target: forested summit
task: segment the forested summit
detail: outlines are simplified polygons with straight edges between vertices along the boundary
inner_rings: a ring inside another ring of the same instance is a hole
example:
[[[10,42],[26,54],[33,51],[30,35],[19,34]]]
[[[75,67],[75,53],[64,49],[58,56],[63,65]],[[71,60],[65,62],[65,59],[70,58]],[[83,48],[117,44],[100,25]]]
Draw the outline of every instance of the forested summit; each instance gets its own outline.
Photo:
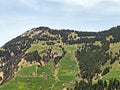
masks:
[[[114,67],[116,69],[115,65],[119,66],[120,50],[119,46],[120,40],[120,26],[117,26],[105,31],[97,32],[84,32],[72,30],[67,29],[66,31],[65,29],[59,30],[51,29],[47,27],[42,27],[34,28],[28,31],[8,42],[3,46],[0,49],[0,84],[3,85],[3,89],[5,83],[16,77],[23,78],[28,77],[26,82],[29,83],[33,83],[33,81],[29,81],[28,78],[35,77],[42,78],[49,78],[51,74],[47,77],[43,76],[45,72],[43,68],[43,73],[38,73],[40,68],[40,72],[41,72],[42,68],[46,66],[45,70],[46,69],[48,69],[47,66],[52,65],[49,67],[53,69],[50,72],[51,73],[55,73],[51,76],[53,80],[52,85],[49,86],[45,88],[41,83],[41,87],[39,87],[35,90],[38,90],[39,88],[43,89],[47,89],[49,88],[57,90],[65,88],[69,90],[69,89],[82,90],[102,90],[106,89],[111,90],[116,89],[118,90],[120,84],[119,80],[119,74],[113,76],[116,76],[114,77],[113,78],[111,74]],[[37,62],[37,64],[34,74],[27,75],[27,72],[25,76],[24,75],[25,73],[25,68],[28,67],[36,65]],[[17,73],[19,73],[19,69],[24,71],[22,74],[16,76]],[[69,75],[63,73],[65,69],[69,74]],[[76,66],[76,69],[71,68]],[[71,60],[71,64],[70,61],[65,61],[67,60]],[[73,58],[73,62],[71,59],[69,58]],[[22,89],[27,86],[22,85],[24,86]],[[47,81],[52,81],[52,80],[47,79],[49,80]],[[63,69],[62,70],[63,67],[67,67]],[[119,70],[115,72],[120,72]],[[65,82],[65,77],[67,77]],[[16,81],[13,82],[18,82],[15,78]],[[13,85],[14,87],[18,87],[16,86]],[[57,83],[53,83],[54,81]]]

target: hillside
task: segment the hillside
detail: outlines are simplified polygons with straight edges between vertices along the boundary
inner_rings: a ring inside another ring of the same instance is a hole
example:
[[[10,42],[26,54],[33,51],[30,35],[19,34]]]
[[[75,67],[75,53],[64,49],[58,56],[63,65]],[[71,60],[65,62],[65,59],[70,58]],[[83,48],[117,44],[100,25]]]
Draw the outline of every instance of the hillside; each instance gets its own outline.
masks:
[[[47,27],[42,27],[34,28],[28,31],[8,42],[3,46],[0,49],[0,90],[116,90],[114,89],[119,90],[120,88],[120,26],[117,26],[105,31],[99,32],[83,32],[71,30],[57,30],[51,29]]]

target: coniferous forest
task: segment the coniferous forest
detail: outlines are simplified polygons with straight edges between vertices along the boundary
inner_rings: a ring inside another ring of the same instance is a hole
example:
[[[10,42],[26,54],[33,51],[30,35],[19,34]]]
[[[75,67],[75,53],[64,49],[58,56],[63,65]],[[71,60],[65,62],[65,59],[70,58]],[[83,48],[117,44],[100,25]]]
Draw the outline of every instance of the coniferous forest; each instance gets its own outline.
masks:
[[[51,29],[47,27],[42,27],[34,28],[24,33],[8,42],[0,48],[0,90],[14,90],[15,87],[16,89],[17,90],[120,90],[120,26],[115,26],[117,27],[112,27],[111,29],[99,32],[84,32],[72,30],[67,29],[66,31],[65,29],[59,30]]]

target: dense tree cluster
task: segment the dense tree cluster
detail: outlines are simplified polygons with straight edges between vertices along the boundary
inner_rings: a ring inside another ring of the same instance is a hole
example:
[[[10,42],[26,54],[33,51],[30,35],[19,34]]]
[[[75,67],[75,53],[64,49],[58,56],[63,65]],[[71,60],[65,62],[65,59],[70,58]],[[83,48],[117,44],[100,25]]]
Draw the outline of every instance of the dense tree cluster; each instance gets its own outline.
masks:
[[[120,26],[116,26],[118,27],[112,27],[111,29],[104,31],[98,33],[99,36],[103,36],[105,38],[107,36],[111,36],[109,35],[113,36],[113,40],[111,37],[110,42],[111,43],[115,43],[120,42]]]
[[[92,80],[95,75],[101,73],[100,67],[106,63],[107,61],[108,59],[109,61],[109,54],[105,52],[109,49],[109,45],[108,45],[104,43],[103,43],[101,47],[88,43],[90,44],[85,44],[76,51],[76,55],[75,55],[79,63],[80,73],[81,78],[86,79],[87,79],[88,83],[91,84],[92,84]],[[105,71],[104,75],[106,73]]]
[[[98,82],[92,85],[90,85],[86,82],[82,80],[80,82],[76,82],[75,85],[75,86],[74,90],[119,90],[120,88],[120,81],[119,81],[115,79],[110,79],[109,82],[101,80],[98,80]]]
[[[35,52],[31,52],[27,54],[26,54],[24,58],[26,59],[24,60],[30,61],[28,62],[32,63],[32,61],[40,62],[41,58],[38,53],[37,51],[33,51]]]
[[[52,52],[51,54],[52,49],[48,49],[41,52],[42,55],[43,53],[42,59],[44,62],[48,62],[52,57]]]
[[[9,51],[7,50],[0,50],[0,58],[4,58],[6,60],[7,59],[8,60],[9,59],[11,55]]]
[[[32,41],[29,37],[25,36],[25,37],[18,36],[18,37],[5,44],[3,47],[4,48],[8,50],[14,54],[15,55],[20,54],[27,50],[30,46],[32,42]]]

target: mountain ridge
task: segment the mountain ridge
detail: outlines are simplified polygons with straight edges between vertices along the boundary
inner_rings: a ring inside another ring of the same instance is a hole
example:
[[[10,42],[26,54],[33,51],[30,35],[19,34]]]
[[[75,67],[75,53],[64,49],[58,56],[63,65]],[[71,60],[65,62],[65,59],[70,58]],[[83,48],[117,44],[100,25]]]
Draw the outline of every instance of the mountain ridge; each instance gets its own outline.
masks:
[[[95,59],[99,61],[98,62],[94,61],[94,59],[92,56],[88,58],[92,58],[93,61],[91,62],[95,62],[94,65],[96,64],[97,65],[98,63],[98,66],[95,66],[95,69],[96,67],[98,71],[93,71],[94,73],[92,74],[89,72],[91,76],[92,77],[84,76],[85,75],[86,75],[88,71],[85,71],[78,73],[78,76],[83,78],[87,80],[89,83],[93,83],[91,81],[95,75],[93,74],[97,73],[101,73],[100,68],[100,67],[103,63],[103,66],[107,61],[107,60],[111,59],[111,61],[109,62],[114,63],[119,57],[117,56],[113,57],[108,53],[105,52],[108,51],[111,43],[116,43],[120,42],[119,36],[120,30],[120,26],[116,26],[118,27],[114,27],[106,31],[98,32],[82,32],[71,30],[57,30],[51,29],[47,27],[42,27],[34,28],[13,39],[1,47],[0,52],[0,81],[1,85],[7,82],[12,79],[15,75],[19,68],[18,64],[23,60],[23,57],[28,63],[38,62],[40,66],[42,66],[44,61],[44,65],[45,64],[51,60],[49,59],[54,59],[54,63],[55,67],[57,67],[56,65],[60,62],[63,57],[69,52],[67,49],[70,45],[77,45],[77,49],[72,51],[76,52],[76,56],[77,62],[80,67],[79,68],[80,70],[84,69],[81,66],[87,63],[84,63],[80,64],[81,58],[81,56],[83,58],[82,62],[86,56],[85,57],[83,53],[90,54],[91,51],[93,55],[98,55],[99,53],[99,56],[104,57],[99,60],[100,57]],[[34,46],[38,49],[34,49],[33,47],[33,51],[29,52],[25,52],[27,51]],[[42,51],[38,51],[39,49],[39,41],[41,46],[40,50],[43,46],[43,50]],[[100,46],[96,46],[96,41],[100,43]],[[58,50],[59,51],[55,51],[55,45]],[[47,49],[44,48],[44,46],[47,46]],[[90,59],[86,58],[87,61]],[[37,48],[37,43],[38,43],[38,47]],[[82,72],[86,72],[85,74]],[[75,46],[71,47],[73,48]],[[78,46],[81,45],[83,46]],[[51,46],[52,46],[54,47],[50,47]]]

